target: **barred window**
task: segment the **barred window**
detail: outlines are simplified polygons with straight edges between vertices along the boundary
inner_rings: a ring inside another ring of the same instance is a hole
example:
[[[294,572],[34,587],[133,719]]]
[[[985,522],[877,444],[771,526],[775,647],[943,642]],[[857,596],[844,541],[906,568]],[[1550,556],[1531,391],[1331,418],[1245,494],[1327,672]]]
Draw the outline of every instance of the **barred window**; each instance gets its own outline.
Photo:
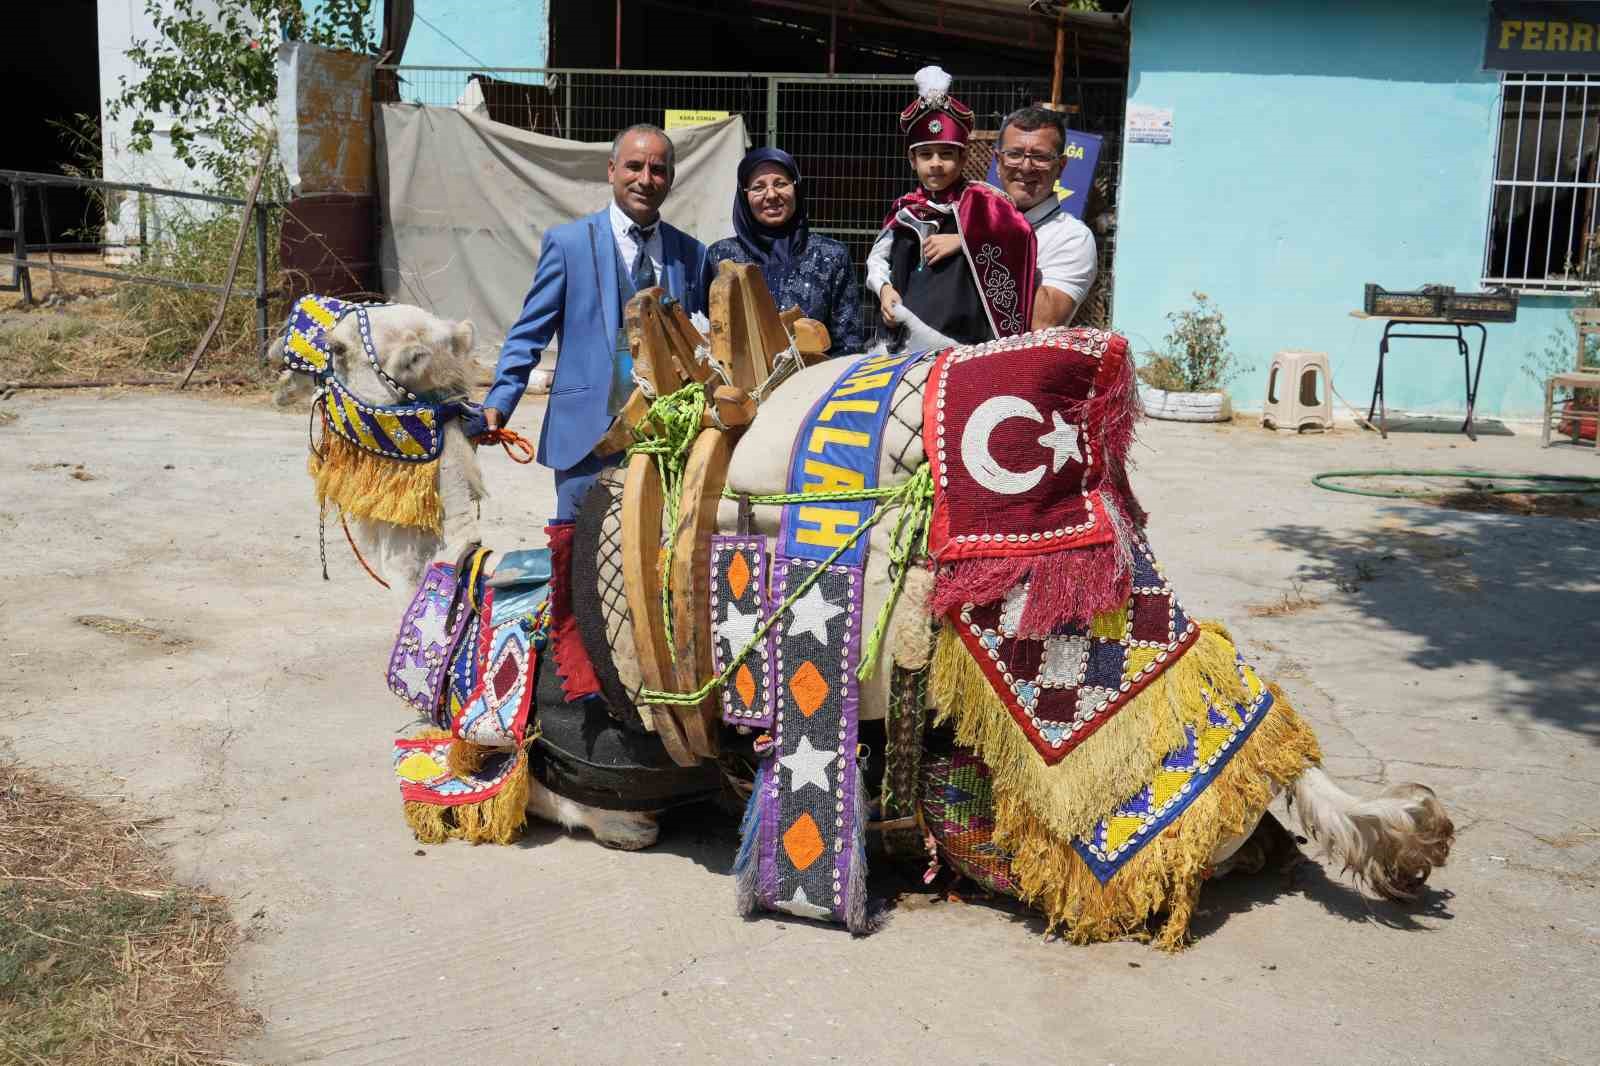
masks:
[[[1486,287],[1504,286],[1527,291],[1561,292],[1593,287],[1600,278],[1600,234],[1597,230],[1597,195],[1600,191],[1600,75],[1575,74],[1506,73],[1502,75],[1499,129],[1482,282]]]

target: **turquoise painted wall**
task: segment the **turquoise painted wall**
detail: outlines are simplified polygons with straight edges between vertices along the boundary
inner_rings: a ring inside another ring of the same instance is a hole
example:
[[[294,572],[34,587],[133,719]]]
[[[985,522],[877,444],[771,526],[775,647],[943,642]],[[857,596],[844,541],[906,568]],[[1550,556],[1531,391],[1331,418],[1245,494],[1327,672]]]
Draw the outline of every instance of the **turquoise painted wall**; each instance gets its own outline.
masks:
[[[1367,281],[1402,290],[1436,282],[1478,290],[1490,196],[1499,78],[1480,69],[1488,5],[1480,0],[1406,4],[1352,0],[1346,3],[1141,0],[1133,6],[1129,101],[1174,110],[1172,145],[1126,144],[1122,169],[1116,266],[1115,323],[1139,351],[1159,347],[1169,328],[1163,315],[1190,305],[1192,291],[1206,292],[1225,315],[1234,351],[1254,368],[1230,387],[1236,405],[1258,410],[1265,395],[1267,362],[1278,349],[1327,351],[1338,391],[1364,409],[1372,391],[1381,323],[1352,319]],[[1550,346],[1552,330],[1571,336],[1570,297],[1523,297],[1516,324],[1490,325],[1478,412],[1519,418],[1538,414],[1543,390],[1522,370],[1525,358]],[[1398,341],[1385,366],[1389,407],[1432,412],[1459,412],[1465,405],[1460,359],[1444,344]]]
[[[417,14],[402,62],[409,65],[517,67],[541,67],[546,65],[549,48],[549,24],[547,0],[415,0]]]
[[[539,67],[546,65],[549,49],[548,0],[414,0],[415,19],[402,61],[406,66]],[[382,6],[380,0],[373,0],[369,22],[375,44],[382,36],[377,24]],[[317,7],[320,0],[313,0],[308,6]]]

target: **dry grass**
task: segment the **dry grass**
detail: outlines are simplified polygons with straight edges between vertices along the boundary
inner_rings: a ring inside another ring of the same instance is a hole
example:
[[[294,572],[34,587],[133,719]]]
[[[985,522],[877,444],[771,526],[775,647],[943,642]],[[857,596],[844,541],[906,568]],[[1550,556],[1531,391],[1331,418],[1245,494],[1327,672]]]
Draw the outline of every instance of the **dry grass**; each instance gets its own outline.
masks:
[[[100,1066],[218,1066],[222,1050],[260,1022],[224,983],[222,971],[239,937],[224,900],[175,883],[135,821],[73,794],[12,763],[0,762],[0,1065],[93,1064]]]
[[[167,376],[176,382],[190,362],[194,348],[216,312],[217,294],[180,290],[59,272],[53,280],[42,256],[31,272],[35,305],[18,302],[0,314],[0,379],[31,383]],[[239,222],[237,208],[220,213],[169,205],[152,222],[153,242],[142,260],[122,267],[128,273],[218,286],[224,281]],[[199,377],[271,381],[272,374],[262,372],[253,300],[257,271],[248,239],[222,326],[204,357]],[[287,292],[289,279],[278,267],[276,213],[268,234],[268,288]],[[112,270],[98,255],[57,255],[57,263]],[[269,322],[275,328],[287,313],[287,301],[275,298],[269,308]]]
[[[1296,584],[1288,591],[1281,593],[1277,599],[1266,603],[1248,605],[1245,612],[1252,617],[1281,617],[1317,608],[1322,605],[1322,600],[1306,596],[1300,585]]]
[[[1428,501],[1440,507],[1473,512],[1508,514],[1524,516],[1557,517],[1593,520],[1600,519],[1600,507],[1591,498],[1582,495],[1561,493],[1541,494],[1498,494],[1464,491],[1444,495]]]

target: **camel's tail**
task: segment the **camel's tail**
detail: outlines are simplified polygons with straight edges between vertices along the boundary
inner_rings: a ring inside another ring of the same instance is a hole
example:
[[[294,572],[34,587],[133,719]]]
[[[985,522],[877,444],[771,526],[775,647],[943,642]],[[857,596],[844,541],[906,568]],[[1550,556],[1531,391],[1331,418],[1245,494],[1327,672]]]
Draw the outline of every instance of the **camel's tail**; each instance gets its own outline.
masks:
[[[1431,789],[1415,782],[1394,786],[1371,799],[1361,799],[1343,790],[1317,766],[1302,772],[1292,783],[1291,803],[1305,832],[1344,864],[1344,869],[1389,899],[1413,899],[1435,866],[1445,865],[1454,836],[1454,825]]]

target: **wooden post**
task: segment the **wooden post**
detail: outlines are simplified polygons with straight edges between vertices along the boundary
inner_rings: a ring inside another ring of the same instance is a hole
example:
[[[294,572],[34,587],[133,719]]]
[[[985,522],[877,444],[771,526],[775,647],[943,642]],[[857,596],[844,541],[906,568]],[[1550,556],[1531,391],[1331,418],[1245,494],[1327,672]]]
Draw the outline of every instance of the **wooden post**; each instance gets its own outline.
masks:
[[[615,7],[615,69],[622,70],[622,0],[616,0]]]
[[[1051,98],[1051,109],[1059,110],[1061,106],[1065,43],[1065,10],[1058,10]]]
[[[836,72],[837,14],[837,0],[830,0],[828,60],[828,74],[833,76]]]

